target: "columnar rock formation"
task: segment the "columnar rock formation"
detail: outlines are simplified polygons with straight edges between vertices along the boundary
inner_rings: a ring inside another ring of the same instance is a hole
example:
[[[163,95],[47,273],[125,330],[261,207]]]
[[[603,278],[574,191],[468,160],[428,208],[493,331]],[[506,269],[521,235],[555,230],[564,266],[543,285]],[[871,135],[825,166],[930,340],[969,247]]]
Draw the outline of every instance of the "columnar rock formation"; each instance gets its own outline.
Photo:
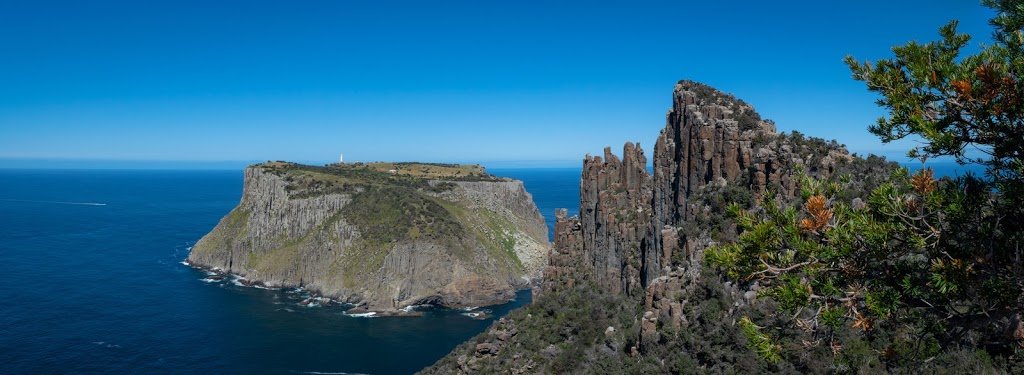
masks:
[[[559,217],[556,226],[555,253],[560,254],[574,253],[570,249],[578,248],[583,258],[577,265],[593,276],[606,290],[638,296],[654,280],[666,272],[672,258],[689,259],[706,244],[679,232],[707,214],[706,193],[710,189],[734,186],[752,190],[756,199],[769,189],[776,189],[784,197],[792,197],[795,191],[795,170],[797,165],[813,175],[826,176],[834,171],[837,160],[850,158],[845,149],[833,142],[824,150],[815,150],[819,155],[795,147],[789,142],[780,142],[773,122],[761,119],[751,106],[732,96],[693,81],[681,81],[674,87],[672,107],[667,114],[666,126],[661,132],[654,147],[653,176],[646,171],[646,158],[638,144],[626,143],[621,161],[606,148],[604,158],[586,156],[581,179],[579,235],[562,232],[575,227],[570,218]]]
[[[556,211],[555,241],[534,306],[512,314],[429,369],[425,373],[508,373],[619,372],[627,373],[704,371],[710,373],[755,373],[761,371],[735,324],[738,314],[758,307],[758,283],[733,284],[705,273],[704,248],[736,238],[736,227],[723,214],[730,201],[752,209],[769,190],[784,204],[795,203],[798,171],[821,178],[860,173],[845,189],[857,196],[879,184],[894,166],[876,158],[852,158],[840,144],[793,134],[777,134],[773,122],[762,119],[749,104],[696,82],[682,81],[675,86],[672,106],[654,148],[652,173],[648,173],[645,154],[638,145],[626,143],[620,160],[608,147],[601,157],[585,157],[581,176],[579,216],[568,217],[566,209]]]
[[[595,277],[598,283],[610,289],[636,293],[641,287],[642,264],[638,260],[649,246],[646,242],[647,228],[651,215],[649,204],[651,197],[651,178],[646,169],[646,159],[641,148],[627,142],[621,160],[611,153],[610,147],[605,149],[604,158],[586,156],[582,173],[580,217],[582,228],[582,247],[585,258],[593,268]]]
[[[556,222],[554,231],[555,243],[565,244],[560,248],[551,247],[548,257],[548,266],[543,270],[544,290],[556,290],[560,288],[571,288],[574,280],[571,276],[575,269],[578,262],[583,258],[581,232],[582,226],[578,216],[568,217],[567,210],[563,208],[556,211]]]
[[[685,81],[677,85],[673,94],[673,106],[667,114],[667,125],[661,132],[655,146],[655,199],[653,203],[657,222],[672,225],[682,220],[692,219],[695,214],[687,199],[697,193],[706,185],[713,182],[746,183],[751,173],[759,173],[753,186],[765,186],[770,173],[775,175],[776,180],[787,177],[779,175],[771,159],[755,153],[754,140],[759,137],[774,137],[776,128],[771,121],[762,121],[752,107],[734,98],[697,83]],[[744,124],[740,123],[737,118],[744,119]]]

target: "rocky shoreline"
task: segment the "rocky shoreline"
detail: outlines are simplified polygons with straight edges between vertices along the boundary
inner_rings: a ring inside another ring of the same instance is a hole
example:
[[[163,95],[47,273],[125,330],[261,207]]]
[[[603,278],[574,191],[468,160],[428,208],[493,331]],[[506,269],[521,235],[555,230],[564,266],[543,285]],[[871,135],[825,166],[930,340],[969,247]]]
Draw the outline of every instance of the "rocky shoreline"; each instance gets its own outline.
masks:
[[[263,281],[249,279],[237,274],[225,271],[217,267],[206,267],[186,260],[182,263],[188,266],[205,271],[211,274],[202,280],[209,282],[215,282],[230,281],[236,285],[271,290],[278,290],[290,288],[301,289],[310,295],[298,303],[301,306],[309,307],[343,305],[351,306],[344,314],[353,316],[392,317],[414,317],[423,316],[422,312],[409,309],[383,310],[369,310],[364,302],[350,299],[346,300],[332,298],[324,295],[318,291],[307,289],[301,286],[279,285],[269,285]]]
[[[510,303],[516,299],[515,293],[508,299],[496,303],[477,306],[450,306],[435,304],[415,304],[396,309],[370,309],[365,301],[351,298],[343,299],[329,297],[316,290],[308,289],[302,286],[278,285],[268,284],[262,281],[249,279],[237,274],[225,271],[219,268],[202,266],[186,260],[181,264],[207,272],[208,276],[201,280],[205,282],[223,282],[228,281],[237,286],[273,290],[280,290],[292,288],[298,289],[309,294],[297,304],[306,307],[321,307],[350,306],[344,311],[345,315],[353,317],[420,317],[424,315],[423,308],[436,308],[467,311],[463,315],[473,319],[480,320],[492,318],[490,311],[483,308]],[[518,289],[517,291],[532,289],[536,286],[534,281],[529,288]]]

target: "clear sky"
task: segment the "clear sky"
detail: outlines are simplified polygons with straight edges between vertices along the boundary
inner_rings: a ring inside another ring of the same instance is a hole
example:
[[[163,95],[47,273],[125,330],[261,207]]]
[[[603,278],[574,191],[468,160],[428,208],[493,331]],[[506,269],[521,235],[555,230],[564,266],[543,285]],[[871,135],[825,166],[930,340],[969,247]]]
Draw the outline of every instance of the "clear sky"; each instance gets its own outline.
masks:
[[[49,1],[0,1],[0,167],[54,162],[73,166],[112,160],[131,165],[231,165],[237,161],[290,160],[317,163],[335,162],[342,151],[347,161],[405,160],[481,163],[492,166],[577,166],[585,153],[599,153],[607,144],[619,151],[625,141],[640,142],[649,153],[670,105],[672,87],[680,78],[701,81],[742,98],[785,131],[793,130],[846,143],[852,152],[885,154],[904,162],[907,143],[885,147],[865,130],[882,112],[860,82],[854,82],[842,60],[849,53],[862,60],[890,57],[892,45],[937,39],[937,28],[952,19],[961,20],[960,30],[974,35],[973,44],[990,41],[990,10],[973,1],[666,1],[662,2],[452,1]]]

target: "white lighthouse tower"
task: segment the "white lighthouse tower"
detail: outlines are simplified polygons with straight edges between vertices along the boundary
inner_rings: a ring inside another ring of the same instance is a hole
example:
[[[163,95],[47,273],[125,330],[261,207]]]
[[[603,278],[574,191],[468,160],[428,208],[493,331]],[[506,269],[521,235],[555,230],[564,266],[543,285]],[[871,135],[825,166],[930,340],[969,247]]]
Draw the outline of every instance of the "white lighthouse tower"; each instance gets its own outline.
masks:
[[[342,152],[340,155],[339,153],[339,163],[344,163],[343,154]]]

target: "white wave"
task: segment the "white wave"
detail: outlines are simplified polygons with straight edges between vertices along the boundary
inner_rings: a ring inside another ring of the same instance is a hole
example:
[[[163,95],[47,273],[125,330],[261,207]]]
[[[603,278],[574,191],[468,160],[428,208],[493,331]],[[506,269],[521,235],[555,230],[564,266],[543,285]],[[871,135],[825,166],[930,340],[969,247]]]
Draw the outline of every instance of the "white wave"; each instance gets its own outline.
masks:
[[[259,289],[275,291],[282,289],[278,287],[268,286],[258,283],[254,283],[246,284],[250,279],[233,274],[227,274],[227,278],[230,279],[231,284],[241,287],[249,287]],[[211,275],[218,275],[221,273],[211,273]]]
[[[468,312],[460,314],[461,315],[473,318],[487,318],[490,316],[491,312],[490,310],[482,310],[480,311]]]
[[[200,281],[208,283],[216,283],[223,280],[215,280],[207,278],[202,278],[204,279],[200,279]]]
[[[105,342],[106,341],[99,341],[91,343],[107,348],[121,348],[121,346]]]
[[[411,312],[418,309],[423,308],[428,308],[432,306],[433,305],[426,304],[422,304],[420,305],[410,305],[405,307],[401,309],[400,310],[404,312]]]
[[[35,200],[11,199],[0,199],[0,201],[22,202],[35,203],[58,204],[74,205],[97,206],[106,206],[106,203],[82,202],[53,201]]]
[[[178,263],[188,266],[190,266],[190,265],[187,260],[184,260]]]
[[[360,313],[354,314],[350,314],[346,312],[345,315],[347,315],[351,317],[356,317],[371,318],[376,317],[374,316],[378,314],[375,312]]]
[[[462,308],[462,310],[467,311],[472,311],[480,307],[474,307],[470,306],[472,307],[466,307]]]

